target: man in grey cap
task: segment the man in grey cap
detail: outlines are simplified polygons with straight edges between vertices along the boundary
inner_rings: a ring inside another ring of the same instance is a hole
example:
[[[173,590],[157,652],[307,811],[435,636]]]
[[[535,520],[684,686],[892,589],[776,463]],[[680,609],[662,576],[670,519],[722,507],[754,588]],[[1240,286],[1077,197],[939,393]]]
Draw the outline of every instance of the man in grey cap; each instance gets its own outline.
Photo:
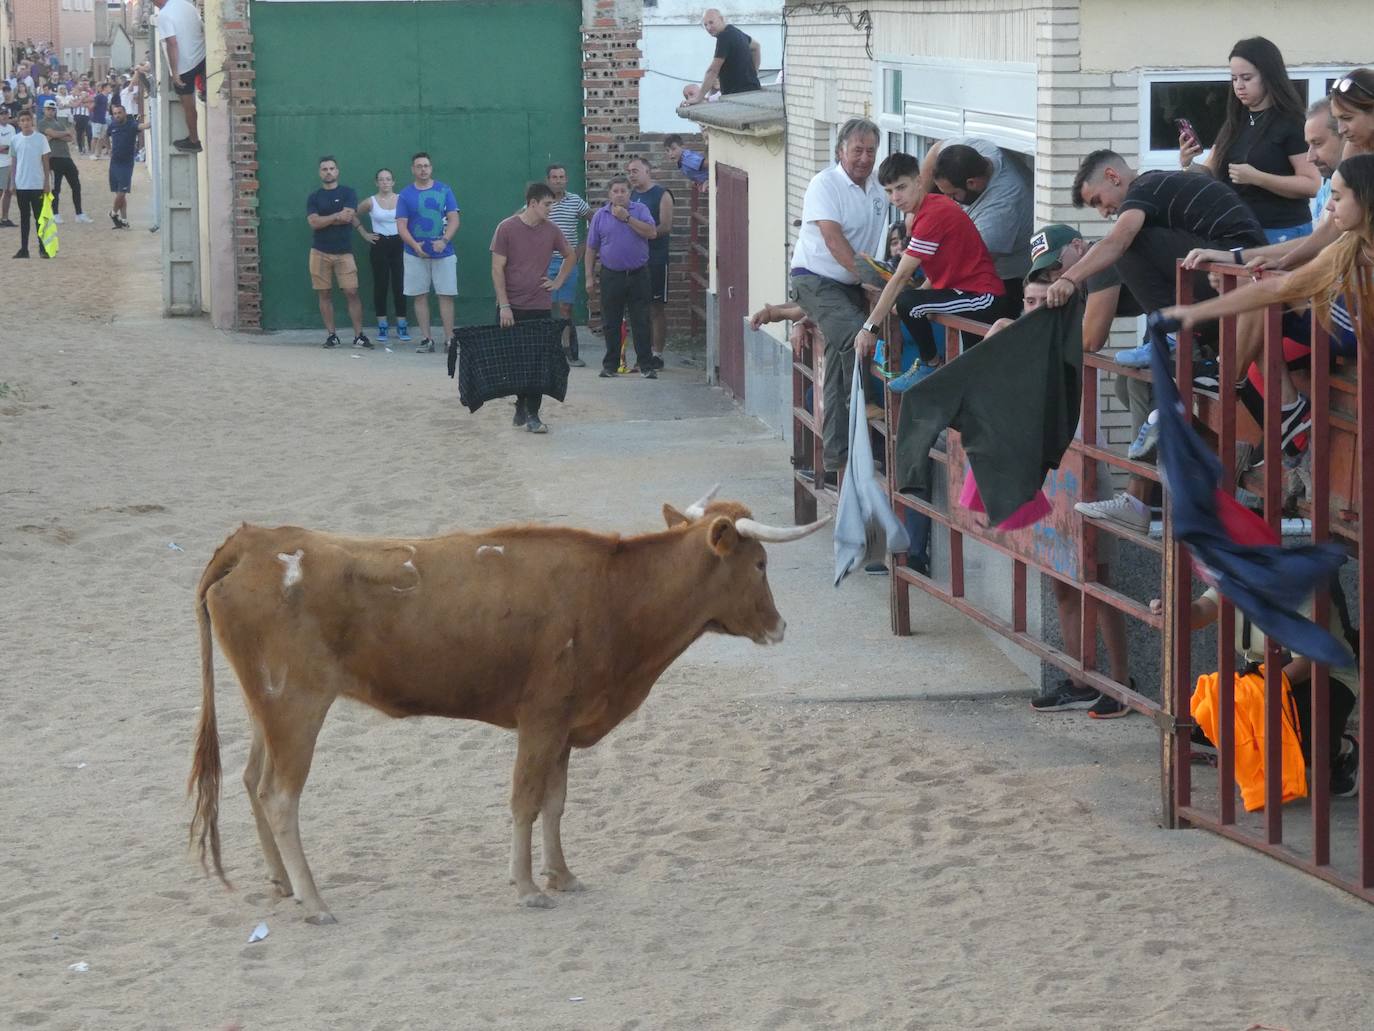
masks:
[[[44,105],[42,116],[36,127],[37,131],[48,138],[50,149],[50,166],[53,183],[53,199],[52,204],[54,219],[59,225],[62,221],[59,211],[61,185],[64,177],[69,184],[77,222],[89,223],[93,220],[83,212],[78,168],[70,155],[70,145],[77,138],[70,119],[57,117],[55,101],[49,99]]]

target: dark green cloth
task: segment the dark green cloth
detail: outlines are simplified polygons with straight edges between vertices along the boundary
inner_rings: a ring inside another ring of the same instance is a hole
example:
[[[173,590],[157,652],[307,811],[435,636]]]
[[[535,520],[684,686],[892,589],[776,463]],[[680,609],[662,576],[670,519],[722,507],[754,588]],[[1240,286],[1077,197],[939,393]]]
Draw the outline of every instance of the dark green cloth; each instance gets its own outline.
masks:
[[[1066,307],[1038,309],[964,353],[902,395],[897,431],[895,472],[899,490],[922,492],[930,487],[929,450],[945,427],[960,431],[991,525],[1000,523],[1037,494],[1049,469],[1057,468],[1077,429],[1081,399],[1083,305],[1077,300]]]

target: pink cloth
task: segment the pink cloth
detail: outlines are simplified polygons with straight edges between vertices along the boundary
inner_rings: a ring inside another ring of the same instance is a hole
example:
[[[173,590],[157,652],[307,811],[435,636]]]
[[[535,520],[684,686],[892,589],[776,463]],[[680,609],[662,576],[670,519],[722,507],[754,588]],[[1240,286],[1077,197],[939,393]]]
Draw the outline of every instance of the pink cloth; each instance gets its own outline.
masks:
[[[1019,529],[1039,521],[1051,511],[1052,506],[1042,489],[1034,498],[1021,506],[995,528],[1002,531],[1011,531]],[[973,512],[986,512],[972,471],[969,467],[959,499],[960,505]]]

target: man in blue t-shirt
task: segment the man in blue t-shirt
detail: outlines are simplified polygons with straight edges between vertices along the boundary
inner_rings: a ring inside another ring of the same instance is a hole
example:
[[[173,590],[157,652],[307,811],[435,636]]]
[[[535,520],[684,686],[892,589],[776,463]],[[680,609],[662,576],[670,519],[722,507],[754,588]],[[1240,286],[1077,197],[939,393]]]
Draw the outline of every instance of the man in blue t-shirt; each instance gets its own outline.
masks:
[[[130,191],[140,133],[147,128],[147,124],[129,116],[121,102],[117,101],[109,106],[110,118],[108,133],[110,152],[108,175],[109,186],[113,196],[112,207],[109,214],[115,229],[129,229],[127,217],[127,196]]]
[[[406,249],[404,253],[404,293],[414,299],[415,313],[422,331],[422,339],[415,353],[434,353],[428,302],[431,287],[438,297],[439,310],[446,341],[452,344],[454,340],[453,299],[456,294],[456,259],[451,240],[459,229],[460,211],[453,191],[445,184],[434,179],[431,159],[427,153],[419,152],[413,156],[411,165],[414,182],[399,194],[396,209],[397,229]]]
[[[354,334],[353,347],[371,349],[374,345],[362,331],[362,309],[358,291],[358,278],[356,264],[352,251],[352,233],[358,222],[356,211],[358,204],[356,193],[352,188],[339,185],[339,168],[333,155],[327,155],[319,159],[318,171],[321,187],[307,198],[307,220],[314,234],[309,259],[309,269],[327,335],[324,348],[335,348],[340,342],[336,334],[331,278],[335,279],[345,296]]]

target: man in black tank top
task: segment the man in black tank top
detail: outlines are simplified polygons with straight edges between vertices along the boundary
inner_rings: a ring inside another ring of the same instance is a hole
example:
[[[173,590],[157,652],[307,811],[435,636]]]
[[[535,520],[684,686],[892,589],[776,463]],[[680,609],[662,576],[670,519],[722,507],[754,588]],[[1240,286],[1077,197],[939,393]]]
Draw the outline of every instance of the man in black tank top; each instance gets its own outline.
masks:
[[[627,174],[632,189],[631,200],[643,204],[649,209],[657,229],[657,235],[649,241],[649,269],[652,296],[651,303],[653,366],[657,370],[663,367],[662,355],[666,345],[666,304],[668,297],[668,283],[667,276],[674,205],[673,193],[653,180],[650,164],[645,157],[637,156],[628,163]]]

